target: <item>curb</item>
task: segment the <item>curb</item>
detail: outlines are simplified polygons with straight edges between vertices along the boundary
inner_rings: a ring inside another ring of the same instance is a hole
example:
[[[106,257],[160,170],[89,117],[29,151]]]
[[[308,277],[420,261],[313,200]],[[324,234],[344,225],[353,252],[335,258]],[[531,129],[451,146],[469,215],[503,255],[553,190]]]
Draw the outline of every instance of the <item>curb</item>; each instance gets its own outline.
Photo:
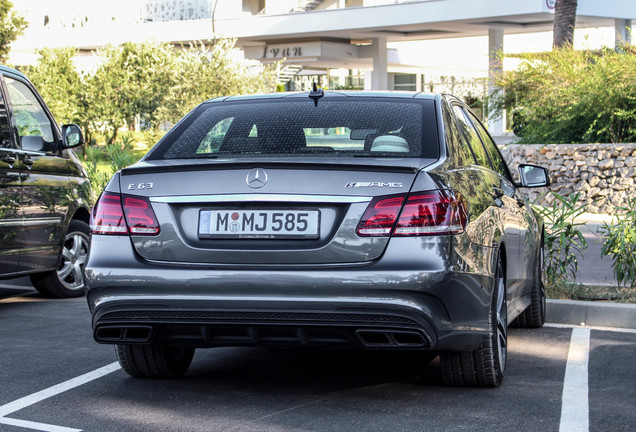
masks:
[[[558,324],[581,325],[603,327],[611,327],[632,329],[636,329],[636,304],[605,303],[601,303],[586,301],[576,301],[547,299],[546,322]]]

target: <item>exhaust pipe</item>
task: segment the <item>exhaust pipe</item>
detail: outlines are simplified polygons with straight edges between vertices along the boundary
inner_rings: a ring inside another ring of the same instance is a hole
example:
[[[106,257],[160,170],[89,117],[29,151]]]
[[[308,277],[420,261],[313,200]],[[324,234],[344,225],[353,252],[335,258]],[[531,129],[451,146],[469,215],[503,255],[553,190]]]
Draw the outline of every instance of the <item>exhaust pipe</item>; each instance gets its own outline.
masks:
[[[363,329],[365,330],[357,330],[356,335],[361,343],[366,347],[371,348],[419,348],[429,346],[426,340],[418,331],[405,331],[383,330]]]
[[[94,334],[94,338],[97,342],[104,343],[146,343],[150,342],[152,336],[153,330],[152,326],[141,325],[133,326],[104,325],[97,327]]]

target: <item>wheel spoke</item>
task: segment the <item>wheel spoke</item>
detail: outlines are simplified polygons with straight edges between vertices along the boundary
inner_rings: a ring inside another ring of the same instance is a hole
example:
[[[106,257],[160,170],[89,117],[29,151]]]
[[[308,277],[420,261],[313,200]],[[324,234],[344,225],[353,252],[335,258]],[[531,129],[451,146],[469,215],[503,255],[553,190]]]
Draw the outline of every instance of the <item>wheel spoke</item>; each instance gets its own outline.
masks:
[[[64,260],[67,261],[71,261],[72,259],[72,251],[67,248],[68,247],[64,247],[63,250],[62,255]]]
[[[82,240],[81,236],[77,235],[72,236],[73,244],[73,245],[71,249],[71,254],[72,252],[73,257],[77,257],[81,248],[82,244]]]
[[[73,265],[69,262],[64,262],[63,268],[58,271],[58,274],[60,281],[64,281],[71,273],[73,270]]]
[[[83,277],[81,268],[78,261],[73,267],[74,286],[78,286],[82,284],[83,282]]]

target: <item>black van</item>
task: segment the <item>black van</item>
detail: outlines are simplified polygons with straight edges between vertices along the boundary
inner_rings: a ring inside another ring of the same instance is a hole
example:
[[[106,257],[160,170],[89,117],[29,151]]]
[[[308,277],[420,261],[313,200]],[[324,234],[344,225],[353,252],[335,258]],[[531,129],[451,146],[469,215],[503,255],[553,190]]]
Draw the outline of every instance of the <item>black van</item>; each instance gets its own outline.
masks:
[[[36,289],[45,296],[60,297],[74,297],[84,295],[83,268],[88,249],[89,229],[89,208],[90,186],[85,170],[71,148],[82,145],[84,140],[81,130],[77,125],[64,125],[60,128],[40,96],[24,74],[0,65],[0,279],[29,275]]]

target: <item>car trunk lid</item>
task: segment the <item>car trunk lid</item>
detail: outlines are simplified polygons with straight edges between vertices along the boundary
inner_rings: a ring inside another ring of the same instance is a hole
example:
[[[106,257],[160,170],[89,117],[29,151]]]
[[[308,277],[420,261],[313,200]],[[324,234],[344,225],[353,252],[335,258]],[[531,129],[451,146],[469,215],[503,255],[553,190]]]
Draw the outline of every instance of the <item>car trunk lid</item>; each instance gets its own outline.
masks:
[[[308,162],[242,161],[188,161],[186,166],[175,161],[155,161],[143,162],[122,171],[120,181],[121,193],[149,198],[160,227],[160,233],[154,237],[131,235],[135,249],[143,258],[154,261],[208,265],[296,265],[358,263],[372,261],[381,255],[389,241],[389,237],[361,237],[356,234],[356,228],[370,201],[375,197],[409,192],[419,169],[433,163],[433,159],[352,159],[345,163],[314,160]]]

